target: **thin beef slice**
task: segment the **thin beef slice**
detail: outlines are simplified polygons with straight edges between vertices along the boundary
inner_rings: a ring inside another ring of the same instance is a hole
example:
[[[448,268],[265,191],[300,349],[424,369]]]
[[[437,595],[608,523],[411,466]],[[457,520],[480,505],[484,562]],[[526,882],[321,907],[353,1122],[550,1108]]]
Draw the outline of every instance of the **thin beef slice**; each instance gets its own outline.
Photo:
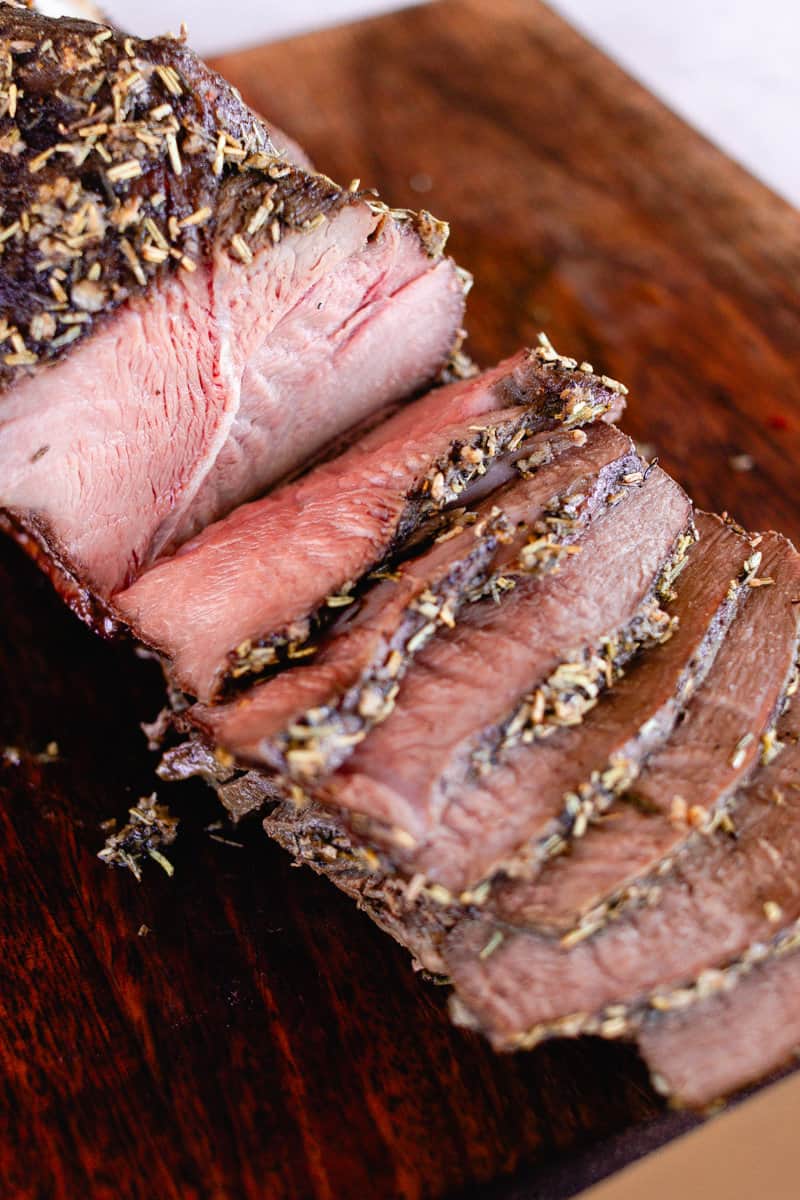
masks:
[[[800,952],[796,950],[757,964],[749,971],[733,979],[731,988],[723,987],[691,1005],[665,1013],[651,1011],[637,1032],[639,1049],[649,1067],[655,1088],[675,1104],[702,1109],[789,1063],[800,1047]]]
[[[586,699],[585,710],[574,715],[568,708],[562,724],[544,724],[533,738],[512,724],[515,735],[491,763],[468,775],[441,826],[401,860],[406,870],[413,869],[457,892],[466,889],[484,905],[501,907],[527,892],[516,880],[535,877],[545,861],[585,832],[590,814],[612,804],[619,790],[635,776],[643,759],[668,738],[689,697],[708,672],[741,597],[736,580],[752,550],[747,540],[715,519],[699,514],[700,544],[691,548],[673,588],[677,592],[668,608],[671,636],[635,657],[608,689]],[[499,872],[512,878],[487,892],[488,879]]]
[[[644,467],[629,439],[611,426],[599,422],[586,433],[576,431],[583,445],[561,436],[537,447],[543,464],[489,497],[476,511],[461,512],[427,552],[403,561],[358,601],[355,596],[338,624],[324,637],[312,662],[280,674],[226,706],[194,706],[182,719],[200,728],[211,745],[223,747],[241,760],[262,764],[283,774],[324,775],[339,765],[366,733],[390,714],[408,665],[440,628],[453,628],[464,606],[509,587],[518,576],[528,578],[557,570],[565,554],[581,552],[580,539],[588,524],[627,477],[643,475]]]

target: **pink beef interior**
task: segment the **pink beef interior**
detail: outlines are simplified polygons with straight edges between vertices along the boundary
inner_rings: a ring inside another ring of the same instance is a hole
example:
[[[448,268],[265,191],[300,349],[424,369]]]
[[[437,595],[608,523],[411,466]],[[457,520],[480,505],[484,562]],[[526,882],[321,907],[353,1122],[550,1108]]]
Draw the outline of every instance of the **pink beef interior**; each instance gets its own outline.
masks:
[[[673,817],[675,801],[710,813],[725,803],[756,767],[762,751],[762,738],[772,724],[785,695],[787,678],[793,667],[796,653],[797,625],[791,602],[799,579],[783,570],[787,559],[784,541],[776,535],[766,535],[762,542],[764,577],[776,577],[777,585],[749,590],[750,598],[721,647],[707,677],[669,741],[652,755],[627,796],[611,810],[610,816],[572,846],[570,856],[554,860],[550,872],[543,875],[541,892],[516,888],[512,897],[524,920],[530,908],[553,921],[566,918],[577,922],[582,913],[655,870],[660,862],[675,854],[691,834],[691,825]]]
[[[509,930],[497,952],[482,960],[479,953],[492,926],[486,921],[466,921],[450,935],[445,955],[448,970],[465,1005],[502,1039],[576,1013],[589,1015],[615,1003],[643,1004],[652,992],[687,986],[705,970],[724,968],[758,942],[766,946],[780,927],[773,924],[767,900],[777,904],[786,925],[800,919],[800,893],[796,883],[800,852],[800,839],[797,835],[797,783],[800,748],[794,743],[757,775],[752,785],[743,791],[733,811],[737,834],[735,840],[724,834],[698,839],[690,844],[664,879],[652,902],[632,906],[594,936],[566,950],[557,939]],[[784,801],[776,804],[775,791]]]
[[[525,356],[521,354],[475,379],[453,384],[413,404],[363,438],[350,451],[260,501],[241,507],[185,546],[174,557],[152,566],[133,586],[115,597],[115,606],[140,637],[169,656],[174,677],[186,691],[201,698],[212,695],[232,650],[244,641],[280,631],[312,613],[347,580],[357,579],[384,555],[393,538],[410,490],[459,435],[466,436],[469,423],[499,404],[494,385],[512,375]]]
[[[700,513],[696,520],[701,542],[690,552],[686,568],[677,579],[677,596],[669,611],[679,624],[667,643],[643,655],[603,697],[578,727],[564,729],[542,742],[516,747],[492,773],[487,783],[492,792],[520,798],[507,822],[516,824],[524,839],[546,836],[548,818],[563,810],[565,798],[613,764],[623,762],[636,771],[672,737],[697,686],[705,687],[738,609],[755,595],[747,586],[739,600],[730,597],[731,581],[741,577],[743,564],[753,551],[751,542],[717,518]],[[543,861],[534,854],[531,877],[509,879],[494,888],[493,910],[510,923],[530,923],[565,934],[591,905],[614,889],[614,878],[625,880],[623,864],[635,854],[636,838],[618,832],[637,812],[643,825],[652,826],[651,816],[617,803],[606,817],[589,826],[583,836],[570,838],[568,852]],[[436,852],[450,863],[473,852],[466,823],[436,844]],[[473,806],[484,820],[490,810]]]
[[[0,506],[39,530],[69,569],[103,598],[128,582],[160,554],[298,466],[335,436],[374,411],[419,389],[439,371],[454,341],[463,313],[463,288],[450,261],[428,259],[414,230],[376,215],[365,203],[352,203],[311,231],[290,233],[246,267],[219,249],[212,264],[157,284],[113,314],[94,334],[54,367],[21,381],[0,403]]]
[[[168,552],[243,501],[247,501],[312,457],[340,433],[394,402],[409,397],[433,379],[452,348],[463,312],[463,288],[449,259],[432,264],[412,227],[385,219],[371,232],[374,217],[365,206],[350,207],[314,232],[288,241],[269,257],[268,275],[260,258],[246,268],[232,267],[226,254],[218,255],[215,286],[219,308],[223,312],[242,393],[225,440],[190,507],[159,530],[153,553]],[[342,240],[341,218],[350,225],[350,236]]]
[[[362,671],[386,658],[392,638],[406,610],[435,577],[437,571],[467,557],[474,544],[472,530],[453,541],[438,545],[419,559],[404,564],[400,577],[383,580],[370,591],[352,624],[345,619],[335,626],[313,660],[281,672],[226,704],[192,706],[189,718],[211,734],[214,742],[245,760],[262,761],[262,753],[270,754],[270,739],[284,733],[291,724],[300,722],[309,710],[337,701],[349,688],[357,684]]]
[[[675,1097],[680,1105],[702,1108],[791,1061],[800,1043],[800,953],[796,951],[758,965],[730,990],[719,991],[703,1001],[669,1013],[652,1013],[636,1039],[657,1087]]]
[[[243,760],[272,762],[270,739],[301,718],[306,711],[329,702],[357,680],[364,658],[378,658],[378,645],[384,655],[405,607],[452,564],[468,555],[475,538],[470,528],[455,539],[434,545],[427,553],[403,563],[400,578],[385,581],[373,589],[357,618],[330,638],[313,661],[281,673],[228,704],[194,707],[191,714],[198,725],[210,734],[213,740]],[[585,447],[555,438],[552,442],[555,461],[543,466],[532,478],[519,480],[493,495],[476,511],[485,519],[498,509],[518,534],[508,545],[497,544],[490,559],[494,572],[524,544],[529,526],[542,517],[546,504],[573,485],[587,491],[592,475],[613,474],[613,467],[632,455],[632,443],[614,427],[600,423],[590,428]]]
[[[565,660],[626,624],[651,590],[658,573],[688,521],[691,506],[679,487],[656,468],[642,487],[596,522],[584,539],[582,552],[565,564],[561,572],[540,580],[523,581],[498,604],[484,603],[468,611],[455,629],[433,640],[417,658],[403,683],[394,712],[329,780],[324,793],[329,802],[402,829],[420,842],[441,824],[453,820],[465,792],[471,756],[483,733],[512,712],[515,705]],[[481,845],[493,838],[502,842],[505,823],[500,813],[495,824],[482,827]]]

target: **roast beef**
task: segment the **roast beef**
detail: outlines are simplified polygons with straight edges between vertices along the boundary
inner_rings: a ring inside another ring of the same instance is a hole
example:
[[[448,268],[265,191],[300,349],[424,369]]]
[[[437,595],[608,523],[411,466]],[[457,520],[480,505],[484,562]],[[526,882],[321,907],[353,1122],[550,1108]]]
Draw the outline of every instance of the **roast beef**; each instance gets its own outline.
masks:
[[[795,655],[796,623],[791,603],[800,590],[800,574],[783,538],[767,534],[750,560],[743,591],[752,598],[735,621],[703,684],[681,716],[681,722],[668,743],[654,754],[617,805],[579,841],[572,841],[569,854],[554,860],[536,881],[527,887],[507,886],[497,906],[505,919],[558,931],[574,941],[588,934],[624,905],[636,899],[640,880],[664,866],[692,831],[725,819],[725,805],[763,755],[773,753],[773,727],[784,698]]]
[[[619,385],[578,369],[574,361],[560,359],[546,341],[535,350],[522,352],[483,375],[436,390],[362,437],[350,450],[262,500],[240,508],[182,548],[180,553],[148,570],[132,587],[115,597],[115,607],[142,640],[165,655],[173,679],[185,691],[204,700],[213,697],[227,676],[273,663],[279,653],[297,653],[309,638],[318,611],[338,602],[359,578],[380,563],[427,515],[467,499],[470,482],[501,481],[512,468],[498,462],[500,475],[488,468],[505,455],[521,454],[525,436],[547,429],[569,429],[619,408]]]
[[[570,556],[559,572],[538,580],[523,580],[499,602],[470,606],[454,629],[431,641],[415,660],[403,683],[394,712],[314,794],[324,802],[373,821],[375,838],[390,846],[405,871],[424,874],[444,887],[461,890],[477,869],[479,873],[516,844],[515,809],[521,805],[519,795],[498,795],[495,806],[471,815],[469,797],[474,781],[490,776],[498,751],[524,736],[542,737],[545,730],[575,722],[639,646],[668,637],[672,624],[655,596],[663,566],[670,561],[690,519],[690,504],[681,490],[657,468],[645,480],[623,487],[605,513],[590,525],[578,555]],[[460,855],[447,833],[469,824]]]
[[[690,1005],[664,1013],[653,1010],[646,1014],[637,1033],[638,1046],[649,1067],[655,1088],[676,1103],[701,1109],[789,1063],[800,1047],[800,956],[797,929],[791,928],[784,942],[786,949],[759,962],[758,957],[744,970],[733,968],[715,978],[717,986]]]
[[[688,700],[703,679],[742,600],[752,594],[746,583],[756,565],[751,561],[743,575],[743,564],[754,555],[750,541],[720,519],[698,514],[700,542],[677,581],[677,595],[669,613],[677,623],[675,634],[656,650],[642,656],[586,716],[581,726],[556,729],[548,738],[513,748],[503,758],[516,763],[503,820],[514,821],[518,839],[526,829],[530,839],[502,864],[517,873],[533,869],[543,856],[582,831],[575,824],[586,817],[592,806],[606,806],[649,751],[668,736]],[[403,943],[429,971],[445,973],[438,949],[446,930],[465,915],[465,905],[480,903],[484,910],[497,911],[525,892],[517,879],[481,883],[455,900],[450,892],[417,873],[413,879],[396,871],[395,864],[333,810],[312,802],[299,807],[282,799],[281,788],[262,771],[236,769],[208,745],[196,739],[166,752],[160,771],[165,778],[180,779],[199,773],[215,787],[220,799],[236,820],[261,807],[268,809],[264,829],[296,858],[318,870],[355,898],[381,926]],[[439,842],[443,859],[454,853],[446,829]],[[496,806],[487,813],[486,829],[495,825]],[[490,775],[494,781],[502,773],[498,764]],[[569,799],[575,795],[581,800],[578,811]]]
[[[637,1039],[660,1092],[699,1106],[781,1064],[800,1042],[800,737],[787,701],[797,688],[799,558],[776,534],[754,541],[714,518],[699,516],[699,547],[686,495],[614,429],[595,422],[620,411],[622,386],[541,344],[475,379],[462,379],[400,409],[457,363],[467,277],[443,254],[448,229],[429,215],[389,209],[370,194],[328,180],[172,36],[147,42],[80,20],[55,21],[0,0],[0,429],[0,520],[41,563],[81,615],[108,633],[121,623],[162,656],[187,742],[165,755],[163,776],[205,775],[234,815],[263,809],[266,830],[299,860],[328,875],[429,968],[451,977],[455,1020],[481,1028],[504,1050],[581,1032]]]
[[[535,739],[512,739],[489,770],[476,771],[465,781],[447,821],[413,857],[415,868],[445,883],[437,863],[447,863],[448,887],[468,887],[479,903],[504,904],[527,892],[515,880],[537,874],[544,860],[584,833],[591,813],[606,808],[636,774],[644,757],[668,737],[688,698],[708,670],[738,604],[741,590],[735,581],[750,550],[746,540],[713,519],[699,517],[701,535],[677,581],[678,593],[668,611],[673,634],[666,642],[638,657],[613,687],[590,699],[581,721],[545,727]],[[513,882],[486,890],[489,874],[511,875]]]
[[[25,9],[32,9],[48,17],[61,17],[78,18],[106,27],[108,20],[101,7],[88,0],[21,0],[0,0],[0,3],[6,3]],[[271,121],[267,122],[271,140],[281,157],[309,170],[313,170],[313,164],[306,153],[297,142]]]
[[[642,478],[647,466],[637,456],[630,440],[609,425],[601,423],[568,436],[550,437],[526,457],[526,477],[495,492],[474,512],[459,510],[452,526],[440,534],[431,550],[405,561],[361,598],[343,609],[344,616],[322,641],[313,661],[280,674],[230,704],[216,707],[196,706],[188,715],[214,745],[222,746],[242,760],[258,763],[303,780],[334,769],[369,728],[388,717],[409,663],[439,628],[453,626],[464,604],[513,586],[517,577],[529,578],[556,569],[565,553],[580,552],[582,531],[626,479]],[[530,468],[532,456],[540,465]]]
[[[2,4],[0,11],[0,60],[3,66],[0,142],[4,160],[0,287],[0,511],[57,576],[84,617],[157,557],[301,465],[340,433],[433,380],[458,338],[464,303],[463,279],[442,252],[447,229],[426,214],[393,213],[370,197],[298,168],[277,155],[266,129],[233,91],[174,38],[139,41],[83,21],[56,21]]]
[[[763,958],[779,929],[800,919],[800,808],[800,751],[791,711],[778,730],[785,747],[731,806],[731,831],[698,832],[664,875],[656,875],[638,903],[592,937],[566,948],[557,940],[478,920],[466,923],[451,934],[443,954],[457,991],[456,1015],[486,1028],[497,1046],[530,1046],[549,1036],[585,1033],[620,1036],[634,1033],[647,1010],[665,1011],[687,1007],[722,983],[719,972],[737,962]]]
[[[720,641],[742,602],[767,593],[750,587],[757,567],[751,542],[720,520],[699,514],[700,542],[681,577],[672,615],[680,621],[675,635],[663,646],[643,657],[585,719],[584,726],[559,731],[553,738],[511,752],[531,758],[527,773],[519,766],[516,792],[509,792],[508,809],[522,796],[535,814],[529,779],[536,777],[536,797],[560,763],[568,778],[587,778],[595,757],[609,754],[609,745],[627,744],[631,757],[667,736],[714,660]],[[266,831],[301,861],[324,873],[365,907],[377,922],[399,940],[431,971],[446,973],[448,968],[439,951],[447,930],[465,916],[465,906],[480,900],[484,910],[501,911],[512,921],[525,904],[514,905],[517,894],[535,896],[535,886],[514,879],[487,892],[485,884],[456,900],[440,885],[397,874],[391,862],[334,811],[313,802],[300,808],[289,802],[280,803],[281,791],[263,773],[225,768],[206,747],[194,742],[166,756],[163,772],[171,779],[199,772],[217,787],[220,798],[236,818],[266,804],[271,809],[265,819]],[[605,793],[601,777],[593,780],[599,797]],[[594,739],[585,734],[600,715]],[[552,790],[554,801],[562,796],[561,788]],[[763,610],[752,619],[764,622]],[[557,749],[552,761],[548,756],[553,745]],[[764,559],[770,561],[769,538]],[[441,856],[452,852],[446,842]],[[485,935],[489,945],[495,930]]]

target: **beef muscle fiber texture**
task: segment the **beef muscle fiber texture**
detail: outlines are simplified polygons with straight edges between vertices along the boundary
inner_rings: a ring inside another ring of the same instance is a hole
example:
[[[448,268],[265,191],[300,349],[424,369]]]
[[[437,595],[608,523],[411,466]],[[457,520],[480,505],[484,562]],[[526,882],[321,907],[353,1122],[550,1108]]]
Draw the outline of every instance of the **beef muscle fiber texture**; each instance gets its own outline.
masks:
[[[229,704],[213,707],[197,706],[186,715],[203,730],[212,745],[222,746],[239,758],[304,778],[326,773],[339,764],[366,731],[389,716],[408,664],[438,629],[451,627],[459,620],[462,607],[520,579],[557,569],[564,554],[579,553],[582,532],[626,478],[642,476],[645,469],[630,440],[610,425],[598,422],[585,431],[549,436],[535,447],[540,466],[526,468],[524,477],[491,494],[474,512],[457,511],[452,523],[426,552],[406,560],[351,605],[322,641],[315,656],[290,671],[284,671]]]
[[[183,547],[180,553],[152,567],[131,587],[115,596],[115,607],[139,637],[164,655],[177,686],[202,700],[212,699],[232,669],[268,661],[273,647],[306,640],[315,615],[391,552],[425,517],[468,498],[470,483],[486,484],[496,463],[502,480],[510,469],[502,461],[504,454],[520,453],[526,436],[548,429],[570,429],[619,408],[619,385],[576,370],[574,361],[561,359],[546,344],[533,351],[523,351],[481,376],[439,389],[406,408],[362,438],[348,451],[260,501],[241,507]]]
[[[758,550],[733,530],[720,525],[716,545],[702,539],[681,582],[681,589],[700,583],[708,595],[719,554],[723,573],[715,582],[723,586],[727,574],[732,623],[723,623],[719,629],[720,647],[675,716],[678,726],[667,732],[665,745],[647,744],[648,754],[623,775],[625,784],[606,813],[525,888],[510,880],[501,891],[496,909],[506,920],[552,930],[578,939],[637,894],[637,880],[650,874],[696,829],[721,819],[725,803],[754,769],[769,739],[784,693],[793,653],[793,624],[787,596],[795,586],[791,573],[783,581],[783,594],[759,595],[760,586],[786,561],[785,542],[775,535],[765,535]],[[771,635],[767,654],[762,643],[765,618],[784,617],[782,636]],[[625,682],[635,695],[639,679],[634,671]],[[742,571],[743,546],[748,554]]]
[[[599,1032],[610,1009],[617,1035],[626,1029],[622,1011],[643,1004],[649,995],[679,989],[709,968],[718,968],[743,953],[752,942],[768,937],[775,913],[793,920],[800,916],[800,893],[794,856],[797,845],[796,788],[800,751],[793,739],[772,762],[764,766],[731,807],[732,835],[723,828],[697,833],[665,874],[654,872],[649,884],[617,919],[584,940],[566,945],[557,939],[499,928],[502,936],[490,957],[479,956],[492,934],[491,923],[478,921],[455,932],[446,958],[461,1001],[499,1041],[525,1044],[561,1030]],[[800,577],[797,554],[784,544],[784,560],[775,574],[776,585],[758,592],[744,612],[751,614],[759,601],[765,606],[759,621],[758,653],[772,657],[777,702],[796,686],[797,616],[793,603]],[[786,741],[795,738],[791,711],[782,721]],[[738,761],[739,743],[732,741],[730,756]]]
[[[439,887],[398,873],[384,852],[376,861],[375,847],[334,810],[313,803],[300,808],[282,798],[282,788],[264,772],[224,769],[214,753],[215,718],[255,744],[265,717],[316,697],[314,667],[297,669],[297,690],[288,671],[233,705],[202,711],[208,741],[205,746],[196,739],[167,751],[160,771],[165,778],[206,777],[235,819],[266,806],[265,829],[298,859],[315,867],[368,908],[373,917],[433,971],[445,971],[436,949],[447,929],[463,916],[467,902],[512,919],[537,893],[535,882],[523,889],[517,876],[505,878],[510,867],[526,876],[566,839],[580,839],[579,821],[594,807],[613,802],[617,789],[635,774],[641,761],[669,736],[694,691],[700,686],[742,601],[752,594],[742,568],[754,553],[750,540],[716,517],[697,514],[699,545],[690,551],[669,614],[678,627],[670,638],[642,655],[585,716],[581,724],[554,728],[548,738],[515,745],[482,781],[495,794],[508,796],[502,824],[514,827],[507,844],[517,846],[488,891],[484,884],[464,900],[441,902]],[[463,861],[496,823],[498,800],[474,807],[472,835],[467,825],[442,828],[431,841],[430,854]],[[591,428],[584,452],[569,452],[574,461],[595,450],[590,444],[607,436],[602,425]],[[575,495],[588,492],[586,476],[574,480]],[[496,495],[508,512],[508,496],[519,484]],[[319,677],[327,679],[323,646]],[[347,647],[347,635],[339,635],[332,642]],[[349,667],[336,658],[332,673]],[[301,685],[308,671],[310,696]],[[553,475],[542,470],[538,486]],[[555,467],[562,472],[567,465],[562,456]],[[245,758],[237,742],[228,743]],[[391,582],[376,587],[374,597]],[[404,860],[406,872],[416,864]],[[277,689],[268,708],[271,687]],[[226,744],[219,731],[216,744]],[[580,798],[578,810],[569,800]],[[542,882],[552,874],[545,868]]]
[[[528,1047],[549,1036],[571,1036],[586,1033],[635,1038],[652,1074],[655,1088],[678,1103],[700,1108],[782,1066],[800,1044],[800,1012],[796,1000],[800,975],[800,888],[797,881],[800,862],[800,749],[797,722],[790,710],[777,727],[785,748],[742,793],[732,811],[737,837],[715,835],[709,840],[698,834],[684,865],[666,886],[674,891],[639,913],[641,973],[650,970],[648,989],[597,1010],[570,1013],[550,1023],[523,1029],[520,1014],[521,996],[530,976],[520,971],[490,992],[476,989],[479,962],[484,966],[484,981],[504,943],[498,932],[483,947],[483,958],[462,965],[471,980],[465,991],[462,970],[455,972],[454,1017],[463,1024],[481,1024],[498,1048]],[[632,939],[589,952],[599,968],[627,975],[637,942]],[[439,969],[452,967],[454,957],[446,955]],[[557,996],[558,981],[550,977],[549,984]],[[651,986],[660,969],[662,983]]]
[[[751,969],[692,1005],[665,1013],[652,1010],[637,1033],[639,1049],[649,1067],[655,1088],[678,1104],[702,1109],[789,1063],[800,1047],[800,952],[796,947],[792,952],[755,963]]]
[[[591,524],[578,555],[570,556],[560,571],[538,580],[523,580],[499,602],[471,606],[454,629],[434,639],[416,659],[403,682],[394,712],[315,793],[322,802],[361,815],[386,828],[388,843],[411,874],[423,870],[443,886],[461,891],[481,857],[481,866],[510,848],[506,839],[514,834],[506,796],[496,811],[482,813],[465,857],[428,852],[443,828],[458,820],[459,807],[477,768],[491,772],[495,748],[501,745],[515,716],[530,702],[531,693],[551,679],[556,713],[564,714],[565,694],[574,700],[581,690],[563,664],[593,663],[607,637],[615,655],[669,630],[669,619],[652,598],[660,572],[690,521],[690,505],[681,489],[656,468],[645,481],[622,490],[605,514]],[[534,725],[546,716],[530,713]]]
[[[442,252],[447,228],[429,217],[396,212],[278,157],[265,127],[230,88],[176,39],[141,41],[89,23],[48,18],[2,5],[0,33],[5,88],[16,89],[0,120],[4,160],[0,325],[0,510],[51,568],[78,611],[90,618],[93,596],[104,602],[158,556],[303,464],[339,434],[433,380],[449,356],[460,329],[464,302],[462,278]]]
[[[724,886],[731,887],[730,946],[739,948],[716,967],[706,969],[677,988],[661,988],[648,998],[648,1003],[621,1018],[637,1039],[658,1090],[678,1102],[699,1108],[783,1065],[800,1044],[800,1008],[797,1003],[800,974],[800,912],[798,874],[800,831],[800,752],[797,722],[790,710],[779,725],[779,735],[788,745],[743,798],[737,815],[742,855],[732,854],[720,869],[714,857],[709,864],[719,891],[709,907],[715,937],[721,924],[718,906]],[[707,884],[698,901],[709,902],[709,888]]]
[[[660,1093],[698,1108],[781,1065],[800,1043],[800,730],[789,704],[799,684],[800,558],[778,534],[750,540],[738,528],[693,510],[682,490],[609,424],[621,410],[624,387],[555,352],[547,339],[480,376],[423,392],[458,373],[467,277],[444,253],[448,228],[429,214],[390,209],[357,184],[337,186],[173,36],[145,41],[84,19],[52,20],[30,3],[0,2],[0,527],[17,537],[82,618],[107,635],[123,626],[162,657],[175,709],[170,721],[190,739],[164,755],[162,777],[205,776],[235,817],[260,809],[269,836],[337,884],[430,970],[450,977],[455,1022],[483,1030],[498,1049],[530,1048],[548,1037],[587,1034],[636,1039]],[[77,1],[66,10],[101,16]]]
[[[469,773],[448,806],[446,819],[409,857],[415,868],[452,887],[498,874],[512,876],[507,886],[493,887],[491,906],[526,891],[518,881],[536,875],[545,859],[582,834],[592,812],[611,803],[619,788],[635,775],[642,760],[671,734],[689,693],[709,667],[735,609],[736,596],[731,597],[731,584],[750,548],[746,540],[720,526],[720,545],[713,537],[710,554],[702,544],[690,548],[677,582],[677,595],[667,609],[671,637],[646,647],[627,665],[624,646],[620,667],[588,688],[575,674],[574,700],[538,730],[512,724],[513,737],[508,738],[494,760]],[[602,569],[623,575],[626,565],[622,549],[615,560],[612,551]],[[569,689],[571,671],[560,671]],[[708,528],[704,517],[699,517],[700,529]],[[535,693],[532,708],[541,702]],[[634,543],[628,553],[638,552]]]

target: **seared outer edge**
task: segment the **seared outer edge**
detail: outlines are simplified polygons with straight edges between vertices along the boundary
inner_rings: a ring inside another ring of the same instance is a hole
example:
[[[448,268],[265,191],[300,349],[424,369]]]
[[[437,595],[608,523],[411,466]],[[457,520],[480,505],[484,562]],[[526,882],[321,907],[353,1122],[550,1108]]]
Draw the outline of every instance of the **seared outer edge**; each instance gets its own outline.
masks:
[[[217,244],[246,264],[260,246],[279,241],[285,230],[312,230],[345,204],[364,202],[364,193],[345,191],[323,175],[304,172],[278,156],[265,126],[243,103],[237,91],[206,66],[178,39],[166,37],[145,41],[87,21],[51,19],[3,4],[0,8],[0,157],[4,177],[0,222],[0,392],[38,366],[58,359],[128,298],[145,290],[154,280],[178,271],[192,272]],[[441,255],[448,227],[426,213],[396,212],[369,198],[377,219],[408,220],[433,258]]]
[[[539,335],[539,345],[530,350],[522,367],[496,387],[498,409],[511,406],[515,411],[510,419],[477,420],[470,428],[468,437],[455,438],[444,455],[434,461],[406,499],[405,508],[381,562],[372,565],[377,571],[402,550],[405,542],[457,503],[468,486],[485,474],[492,462],[518,451],[528,437],[544,431],[562,429],[577,439],[581,436],[579,427],[618,412],[627,388],[609,377],[593,375],[590,365],[558,354],[544,333]],[[299,614],[289,628],[267,631],[259,638],[253,638],[230,651],[226,682],[230,691],[230,682],[277,667],[283,667],[313,654],[315,641],[330,622],[329,601],[333,606],[344,601],[344,596],[335,596],[313,612]],[[646,477],[645,465],[637,457],[630,479],[623,479],[611,502],[623,498],[627,486]],[[527,459],[516,464],[522,474],[526,471]],[[530,469],[535,471],[537,464],[531,461]]]
[[[606,1038],[634,1037],[644,1020],[657,1014],[686,1008],[715,994],[735,987],[739,979],[760,964],[800,948],[800,919],[783,926],[771,939],[755,941],[743,953],[720,966],[711,966],[675,987],[659,986],[645,995],[606,1005],[593,1012],[573,1012],[511,1035],[486,1032],[497,1049],[530,1049],[550,1038],[594,1035]],[[671,870],[676,856],[672,854],[649,878],[650,888],[643,883],[628,903],[649,906],[657,902],[661,878]],[[711,817],[707,825],[694,833],[682,846],[682,851],[721,830],[725,831],[725,816],[732,804]],[[455,1023],[481,1029],[481,1023],[456,994],[451,999],[451,1012]],[[783,743],[773,738],[765,746],[762,762],[766,765],[773,760],[787,742],[796,740],[797,734],[785,734]],[[499,921],[481,952],[481,957],[489,957],[504,941],[504,927]],[[798,686],[798,675],[796,670],[783,699],[784,713]],[[603,928],[589,928],[584,936],[590,936]]]
[[[436,909],[435,924],[445,929],[468,910],[485,900],[491,887],[488,878],[459,896],[419,874],[404,876],[401,856],[397,861],[376,845],[374,838],[380,832],[383,841],[395,845],[400,856],[414,850],[414,842],[402,828],[384,829],[368,819],[320,805],[298,784],[266,772],[240,767],[225,748],[212,748],[196,733],[190,740],[165,751],[157,773],[171,782],[199,775],[216,788],[222,801],[237,819],[266,805],[281,801],[281,822],[285,831],[294,819],[304,846],[303,860],[327,866],[345,853],[349,871],[356,872],[358,862],[362,873],[373,877],[368,885],[375,897],[386,887],[403,896],[408,910]],[[630,625],[637,632],[626,639],[617,637],[617,650],[628,659],[640,646],[663,642],[670,618],[658,607],[657,592],[674,573],[677,559],[672,557]],[[557,720],[559,694],[554,692],[552,719]],[[678,556],[686,553],[685,539],[681,538],[675,551]],[[571,690],[575,683],[570,679],[565,686]]]
[[[635,742],[642,745],[642,754],[618,755],[597,770],[574,792],[567,793],[564,798],[564,807],[549,825],[547,831],[528,846],[497,867],[511,878],[527,878],[536,873],[546,859],[562,854],[573,838],[578,839],[586,833],[593,818],[608,811],[633,783],[656,747],[664,744],[689,701],[704,681],[715,659],[718,650],[750,590],[749,585],[758,567],[757,556],[749,555],[738,578],[733,581],[695,656],[687,665],[679,681],[669,719],[662,723],[655,737],[641,729],[635,735]]]
[[[513,531],[502,507],[502,496],[491,513],[469,528],[471,513],[456,512],[437,540],[466,534],[476,542],[441,580],[429,586],[407,609],[387,647],[382,661],[369,664],[351,689],[292,721],[292,729],[265,740],[263,754],[269,752],[268,765],[301,783],[327,774],[344,760],[356,744],[391,714],[403,678],[413,658],[442,627],[453,628],[464,605],[514,589],[517,577],[540,577],[556,569],[565,554],[579,552],[580,534],[599,508],[605,509],[609,496],[626,495],[625,488],[645,479],[645,464],[632,452],[619,461],[615,470],[600,472],[595,487],[575,501],[570,491],[552,497],[541,519]],[[518,554],[500,569],[492,571],[493,555],[500,542],[520,544]],[[209,736],[210,732],[203,719],[206,710],[189,710],[177,724],[189,727],[193,723]],[[270,646],[263,650],[247,648],[250,655],[276,654]],[[329,598],[330,603],[347,605],[348,595]],[[307,650],[290,647],[290,654],[305,654]]]

